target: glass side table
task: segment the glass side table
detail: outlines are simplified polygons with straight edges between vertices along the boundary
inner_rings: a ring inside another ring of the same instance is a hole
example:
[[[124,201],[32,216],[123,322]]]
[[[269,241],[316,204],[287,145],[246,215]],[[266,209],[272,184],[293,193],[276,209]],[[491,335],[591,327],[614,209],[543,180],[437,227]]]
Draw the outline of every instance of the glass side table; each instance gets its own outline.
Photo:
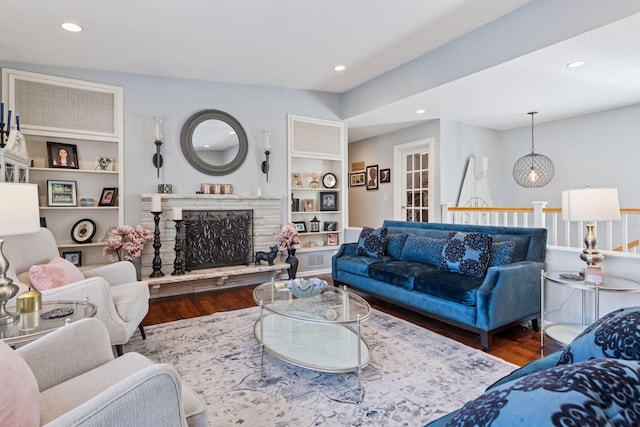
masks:
[[[600,319],[599,307],[600,292],[640,292],[640,282],[630,279],[613,275],[605,275],[603,283],[593,283],[585,282],[583,278],[578,279],[579,275],[577,272],[547,272],[541,271],[541,324],[540,345],[544,348],[544,339],[545,335],[564,345],[568,344],[588,326],[586,320],[586,292],[594,292],[594,320]],[[544,305],[545,297],[545,282],[581,290],[582,292],[582,324],[556,323],[545,327],[544,322],[545,309]]]
[[[97,310],[95,305],[87,301],[43,301],[41,310],[28,313],[21,313],[19,317],[14,322],[0,325],[0,339],[10,346],[17,347],[24,345],[37,339],[67,324],[81,319],[95,316]],[[44,319],[40,316],[46,312],[57,309],[70,309],[74,311],[71,314],[51,319]],[[16,307],[12,307],[9,311],[15,311]]]

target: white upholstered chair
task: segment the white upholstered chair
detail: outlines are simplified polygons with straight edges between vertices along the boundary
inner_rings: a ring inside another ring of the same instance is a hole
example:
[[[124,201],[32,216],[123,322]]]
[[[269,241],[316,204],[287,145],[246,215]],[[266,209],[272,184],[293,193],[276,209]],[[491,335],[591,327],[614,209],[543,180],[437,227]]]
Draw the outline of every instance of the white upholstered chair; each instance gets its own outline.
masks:
[[[37,389],[29,393],[39,393],[39,407],[32,408],[32,412],[40,412],[40,425],[51,427],[58,426],[115,426],[160,427],[164,426],[207,427],[206,403],[188,387],[183,385],[178,374],[171,365],[155,363],[138,353],[131,352],[114,359],[107,331],[102,322],[92,317],[71,323],[15,351],[27,364],[34,376]],[[4,384],[0,377],[0,386],[8,392],[7,399],[19,399],[15,404],[38,404],[38,399],[20,399],[26,393],[18,389],[32,381],[25,372],[19,384]],[[8,348],[1,349],[6,356]],[[18,362],[10,366],[18,366]]]
[[[138,327],[144,339],[144,330],[141,324],[149,309],[149,296],[148,284],[143,281],[137,281],[135,268],[131,262],[122,261],[89,270],[82,270],[85,279],[55,288],[42,291],[42,301],[83,300],[86,295],[89,301],[97,306],[96,318],[100,319],[107,328],[112,345],[116,347],[118,354],[122,355],[122,345],[126,343]],[[20,294],[30,287],[29,268],[34,265],[47,263],[59,255],[54,237],[48,229],[42,227],[38,233],[0,237],[4,240],[3,251],[10,264],[7,274],[20,288]],[[9,306],[16,301],[14,299],[9,301]]]

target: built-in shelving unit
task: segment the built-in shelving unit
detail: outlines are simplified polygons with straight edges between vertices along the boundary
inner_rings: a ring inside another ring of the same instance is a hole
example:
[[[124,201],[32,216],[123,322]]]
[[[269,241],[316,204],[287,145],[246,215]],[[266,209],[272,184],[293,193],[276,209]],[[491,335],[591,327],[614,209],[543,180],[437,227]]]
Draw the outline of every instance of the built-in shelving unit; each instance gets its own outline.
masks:
[[[41,216],[54,235],[61,253],[68,251],[82,251],[82,265],[102,265],[107,261],[102,254],[103,241],[109,228],[122,224],[124,219],[124,199],[120,194],[124,186],[123,164],[123,91],[121,87],[9,69],[2,69],[3,102],[20,117],[22,133],[25,137],[31,166],[28,171],[29,182],[38,184]],[[61,207],[48,205],[48,184],[50,180],[75,182],[77,205]],[[51,168],[48,142],[76,146],[76,168]],[[96,224],[94,238],[88,243],[79,243],[72,240],[71,231],[74,225],[84,219],[89,219]],[[115,206],[98,206],[104,188],[118,188],[118,194]],[[98,157],[112,158],[109,170],[103,170],[95,163]],[[80,206],[80,199],[94,199],[93,206]]]
[[[296,253],[299,260],[298,274],[303,275],[327,272],[331,270],[331,258],[344,239],[344,228],[346,224],[346,188],[347,178],[345,156],[346,139],[344,123],[292,115],[288,115],[288,168],[290,177],[288,186],[289,202],[289,221],[304,226],[305,232],[299,232],[300,245]],[[311,222],[317,220],[319,231],[311,231]],[[313,183],[312,174],[316,174],[318,179]]]

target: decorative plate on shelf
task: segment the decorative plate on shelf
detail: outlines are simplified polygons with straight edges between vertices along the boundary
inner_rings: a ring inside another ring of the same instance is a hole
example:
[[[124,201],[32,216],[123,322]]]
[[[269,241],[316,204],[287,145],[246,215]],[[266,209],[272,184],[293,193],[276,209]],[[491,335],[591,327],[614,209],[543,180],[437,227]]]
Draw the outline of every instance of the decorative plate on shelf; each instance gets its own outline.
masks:
[[[81,219],[72,226],[71,233],[71,237],[74,242],[79,243],[91,243],[92,238],[96,235],[96,224],[93,220],[89,219]]]
[[[325,188],[335,188],[337,184],[337,181],[336,176],[332,173],[327,173],[322,177],[322,182]]]

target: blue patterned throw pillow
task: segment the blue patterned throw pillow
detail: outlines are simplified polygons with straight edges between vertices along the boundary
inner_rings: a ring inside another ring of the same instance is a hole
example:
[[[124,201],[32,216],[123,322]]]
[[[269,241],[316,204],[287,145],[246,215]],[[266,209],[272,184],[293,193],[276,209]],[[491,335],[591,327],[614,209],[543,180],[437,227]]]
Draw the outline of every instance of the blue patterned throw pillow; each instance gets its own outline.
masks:
[[[587,361],[544,370],[492,388],[476,399],[467,403],[448,420],[446,427],[477,426],[508,427],[519,426],[637,426],[640,416],[640,362],[614,359],[595,359]]]
[[[388,234],[386,240],[387,238],[386,247],[386,253],[390,256],[395,259],[400,259],[408,234]]]
[[[629,307],[616,310],[604,316],[586,329],[568,345],[564,348],[557,365],[570,364],[596,358],[610,358],[632,360],[640,360],[640,307]]]
[[[382,258],[385,253],[385,247],[386,237],[388,232],[387,228],[374,229],[369,227],[364,227],[359,236],[356,253],[361,256],[368,256],[378,258]]]
[[[443,248],[440,260],[440,270],[445,271],[451,271],[480,278],[485,276],[490,257],[489,253],[493,238],[491,235],[484,233],[473,233],[451,232]]]
[[[445,239],[439,239],[411,234],[407,238],[400,257],[401,260],[406,261],[425,263],[437,266],[440,264],[441,253],[446,241]]]
[[[498,243],[492,243],[490,256],[489,267],[500,266],[506,265],[510,263],[512,258],[515,247],[515,241],[505,241]]]

